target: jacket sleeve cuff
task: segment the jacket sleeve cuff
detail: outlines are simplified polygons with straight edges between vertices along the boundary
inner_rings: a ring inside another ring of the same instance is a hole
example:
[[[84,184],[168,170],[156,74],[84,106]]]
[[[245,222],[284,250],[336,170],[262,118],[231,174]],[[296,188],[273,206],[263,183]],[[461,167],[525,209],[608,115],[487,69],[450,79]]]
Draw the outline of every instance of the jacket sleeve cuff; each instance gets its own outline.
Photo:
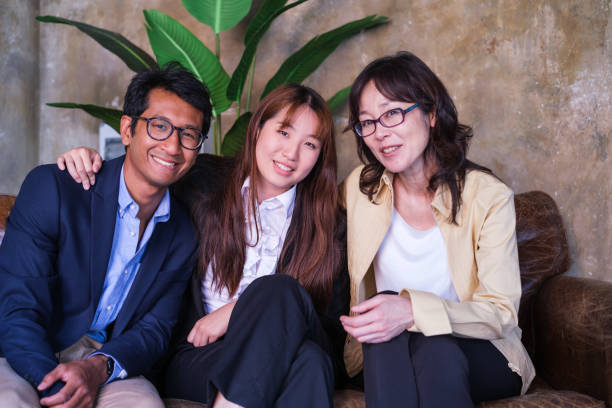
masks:
[[[113,360],[114,362],[114,366],[113,373],[109,377],[104,384],[105,385],[117,379],[123,379],[127,377],[127,373],[125,369],[121,365],[118,360],[117,360],[112,356],[108,354],[100,352],[94,352],[88,356],[88,358],[92,357],[96,355],[103,355]]]
[[[44,390],[40,391],[39,392],[35,386],[35,389],[38,393],[39,397],[43,398],[48,397],[54,395],[58,392],[64,387],[65,383],[66,382],[60,381],[56,381],[52,386]]]
[[[414,323],[414,326],[410,329],[416,329],[426,336],[430,336],[448,334],[452,333],[452,328],[443,300],[439,297],[431,293],[411,289],[409,290],[403,289],[399,295],[411,300]]]

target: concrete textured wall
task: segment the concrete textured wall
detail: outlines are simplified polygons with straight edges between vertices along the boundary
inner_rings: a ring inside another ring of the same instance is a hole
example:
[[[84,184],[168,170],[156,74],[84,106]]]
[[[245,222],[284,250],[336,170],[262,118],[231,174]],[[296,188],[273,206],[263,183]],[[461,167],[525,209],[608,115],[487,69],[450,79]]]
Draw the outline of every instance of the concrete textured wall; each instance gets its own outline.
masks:
[[[475,134],[469,158],[492,169],[517,192],[539,189],[551,194],[558,203],[567,228],[573,260],[572,274],[612,281],[612,214],[608,201],[612,196],[612,160],[610,156],[612,69],[612,16],[610,0],[523,0],[505,1],[497,0],[411,1],[317,0],[300,5],[277,19],[259,46],[255,83],[256,98],[282,61],[314,35],[369,14],[387,15],[392,23],[360,35],[343,44],[306,82],[327,98],[352,81],[365,64],[374,58],[407,49],[421,57],[443,80],[456,103],[462,122],[473,125]],[[70,101],[120,107],[125,88],[132,74],[122,62],[73,27],[36,23],[32,18],[35,2],[10,1],[2,6],[1,53],[0,57],[2,101],[7,100],[5,88],[11,86],[24,91],[14,97],[32,102],[32,84],[40,83],[40,103],[37,111],[22,104],[15,116],[10,109],[19,103],[3,104],[0,113],[0,188],[14,192],[24,174],[21,167],[4,163],[30,163],[31,155],[37,155],[40,162],[52,162],[58,154],[76,145],[97,146],[98,121],[79,111],[60,110],[44,106],[45,102]],[[62,16],[117,31],[150,52],[141,9],[154,8],[173,16],[192,30],[211,49],[215,43],[210,29],[189,16],[178,0],[108,0],[100,3],[92,0],[46,0],[40,3],[40,13]],[[336,118],[340,173],[343,178],[358,163],[352,134],[340,132],[346,124],[346,106]],[[230,75],[240,58],[243,47],[241,40],[247,25],[243,24],[221,36],[222,62]],[[6,149],[23,131],[8,129],[16,119],[33,124],[40,115],[40,144],[30,149]],[[19,28],[33,44],[39,36],[39,79],[28,70],[37,57],[22,41],[11,41]],[[12,55],[19,55],[25,62],[15,67]],[[228,126],[234,113],[229,110],[223,125]],[[16,17],[7,17],[6,9]]]
[[[38,25],[31,23],[38,12],[38,0],[3,0],[0,4],[0,153],[0,193],[16,193],[24,177],[31,168],[38,163],[38,88]]]

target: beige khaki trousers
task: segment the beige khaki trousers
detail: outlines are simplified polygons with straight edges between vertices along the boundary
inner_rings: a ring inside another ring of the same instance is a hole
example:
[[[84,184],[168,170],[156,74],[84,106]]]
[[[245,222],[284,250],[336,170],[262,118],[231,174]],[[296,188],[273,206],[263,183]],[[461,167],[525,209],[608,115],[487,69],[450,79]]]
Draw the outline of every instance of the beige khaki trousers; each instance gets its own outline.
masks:
[[[165,408],[154,386],[142,376],[115,381],[100,387],[95,406],[99,408]],[[5,358],[0,358],[0,408],[25,408],[40,407],[38,394],[32,386],[12,369]],[[100,348],[101,344],[88,337],[84,336],[74,344],[56,355],[60,363],[84,359],[90,354]]]

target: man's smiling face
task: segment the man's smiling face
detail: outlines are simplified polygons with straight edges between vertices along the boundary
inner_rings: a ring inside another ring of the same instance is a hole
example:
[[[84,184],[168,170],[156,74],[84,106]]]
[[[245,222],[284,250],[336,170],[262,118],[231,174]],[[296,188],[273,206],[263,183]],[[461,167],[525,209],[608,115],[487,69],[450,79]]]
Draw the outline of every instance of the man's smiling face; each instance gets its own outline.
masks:
[[[136,188],[145,190],[151,193],[155,190],[163,190],[183,176],[191,168],[199,152],[182,147],[179,142],[178,131],[174,131],[167,140],[159,141],[155,140],[147,135],[147,120],[138,120],[124,115],[121,120],[121,134],[122,142],[127,148],[124,170],[128,189]],[[155,88],[148,94],[148,108],[139,116],[143,118],[150,118],[157,117],[165,119],[174,125],[182,128],[193,127],[201,129],[204,114],[172,92],[159,88]],[[137,120],[133,136],[131,130],[132,120]]]

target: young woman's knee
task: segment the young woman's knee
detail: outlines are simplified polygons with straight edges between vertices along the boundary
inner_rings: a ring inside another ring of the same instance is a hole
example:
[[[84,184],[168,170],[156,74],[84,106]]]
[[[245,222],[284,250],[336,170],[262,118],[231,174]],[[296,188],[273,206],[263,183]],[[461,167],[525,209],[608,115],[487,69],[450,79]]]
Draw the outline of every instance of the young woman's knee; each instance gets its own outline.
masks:
[[[304,305],[304,303],[311,303],[309,295],[297,280],[291,276],[279,274],[275,274],[258,278],[249,285],[242,296],[254,296],[266,298],[269,302],[282,304],[279,306],[287,305],[289,306],[293,304]]]

